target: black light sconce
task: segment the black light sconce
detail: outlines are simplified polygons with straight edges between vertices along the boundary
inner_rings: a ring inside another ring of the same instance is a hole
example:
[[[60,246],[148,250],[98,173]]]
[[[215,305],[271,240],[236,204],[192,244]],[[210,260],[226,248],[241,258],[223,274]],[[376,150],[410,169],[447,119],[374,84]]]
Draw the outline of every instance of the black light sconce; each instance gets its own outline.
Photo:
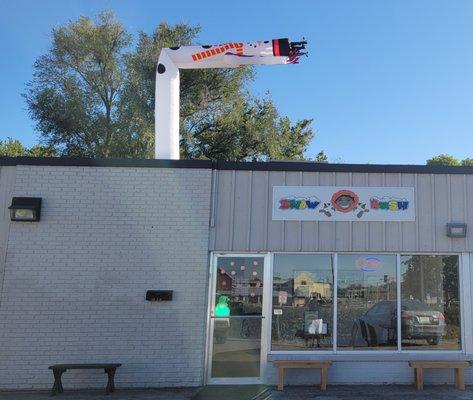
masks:
[[[467,224],[463,223],[447,223],[447,236],[453,238],[462,238],[466,237],[467,231]]]
[[[172,301],[173,295],[173,291],[171,290],[148,290],[146,293],[146,300],[149,301]]]
[[[30,197],[13,197],[11,206],[9,207],[10,211],[10,217],[12,221],[19,221],[30,222],[39,221],[40,219],[41,204],[42,198]]]

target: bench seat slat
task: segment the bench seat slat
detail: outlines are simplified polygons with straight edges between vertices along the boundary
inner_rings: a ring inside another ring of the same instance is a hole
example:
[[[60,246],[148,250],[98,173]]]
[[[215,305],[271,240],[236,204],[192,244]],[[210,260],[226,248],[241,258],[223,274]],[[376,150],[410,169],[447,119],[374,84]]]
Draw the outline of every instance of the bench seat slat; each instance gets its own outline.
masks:
[[[467,368],[470,366],[470,362],[466,361],[410,361],[409,364],[412,368],[422,368],[431,369],[440,368],[438,369],[445,368]]]
[[[292,366],[292,365],[300,367],[303,367],[304,365],[313,367],[322,366],[328,366],[332,365],[332,361],[294,361],[290,360],[292,361],[273,361],[273,364],[277,366],[282,365],[287,368],[288,367]]]
[[[307,368],[323,368],[328,367],[332,365],[332,362],[328,361],[329,362],[308,362],[299,361],[295,362],[274,362],[274,365],[277,367],[292,368],[297,369],[302,368],[300,369]]]
[[[116,368],[121,366],[121,364],[117,363],[99,363],[95,364],[56,364],[48,367],[48,369],[93,369],[112,368]]]

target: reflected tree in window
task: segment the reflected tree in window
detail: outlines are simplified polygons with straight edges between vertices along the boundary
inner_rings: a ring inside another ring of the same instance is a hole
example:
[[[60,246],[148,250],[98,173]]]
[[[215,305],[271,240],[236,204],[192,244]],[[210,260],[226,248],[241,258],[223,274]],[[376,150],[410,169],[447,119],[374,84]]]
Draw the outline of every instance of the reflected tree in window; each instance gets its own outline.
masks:
[[[450,349],[454,350],[460,348],[460,317],[459,294],[459,278],[458,274],[459,260],[457,255],[444,256],[414,255],[401,257],[401,280],[402,310],[401,314],[403,346],[418,350],[429,349]]]

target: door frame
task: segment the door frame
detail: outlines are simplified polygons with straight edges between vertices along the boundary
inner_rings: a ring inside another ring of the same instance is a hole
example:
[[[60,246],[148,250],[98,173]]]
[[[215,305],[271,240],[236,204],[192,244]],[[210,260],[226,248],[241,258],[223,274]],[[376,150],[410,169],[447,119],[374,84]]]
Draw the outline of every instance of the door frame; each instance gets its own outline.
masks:
[[[252,252],[242,253],[220,252],[210,252],[210,259],[207,310],[205,361],[204,376],[204,384],[208,385],[241,384],[259,384],[263,383],[267,365],[267,358],[269,350],[269,344],[268,339],[270,330],[271,318],[270,310],[272,301],[271,297],[272,293],[271,274],[271,255],[267,252]],[[212,378],[211,376],[213,345],[213,332],[214,320],[211,316],[211,312],[215,307],[215,301],[217,262],[217,258],[232,258],[235,257],[263,257],[264,261],[264,265],[263,272],[264,276],[263,281],[263,295],[261,341],[260,368],[260,377]]]

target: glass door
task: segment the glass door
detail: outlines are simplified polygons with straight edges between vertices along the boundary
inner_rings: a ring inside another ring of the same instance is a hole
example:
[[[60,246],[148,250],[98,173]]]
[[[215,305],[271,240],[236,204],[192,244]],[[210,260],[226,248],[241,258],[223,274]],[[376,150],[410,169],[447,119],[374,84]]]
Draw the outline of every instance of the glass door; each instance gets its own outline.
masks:
[[[267,302],[264,298],[266,256],[261,255],[214,255],[211,276],[211,294],[207,375],[207,383],[254,383],[260,381],[263,362],[266,358],[266,352],[262,342],[262,332],[265,326],[265,311],[267,307]]]

